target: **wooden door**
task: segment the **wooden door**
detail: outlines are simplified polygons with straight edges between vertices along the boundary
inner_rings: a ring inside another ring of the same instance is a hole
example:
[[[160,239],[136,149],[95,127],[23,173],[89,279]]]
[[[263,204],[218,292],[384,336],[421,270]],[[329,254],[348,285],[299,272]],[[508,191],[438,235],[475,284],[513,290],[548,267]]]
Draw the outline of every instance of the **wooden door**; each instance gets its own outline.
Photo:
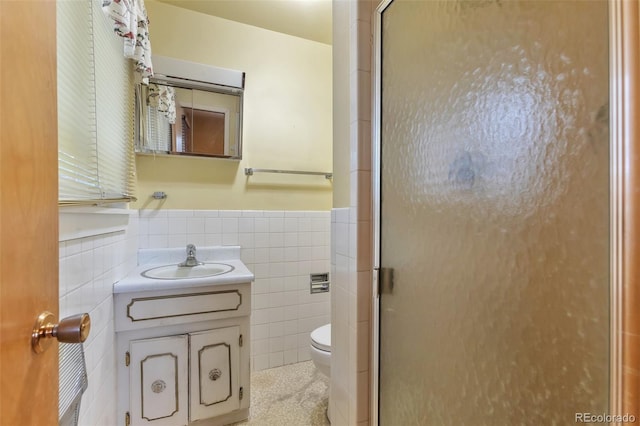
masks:
[[[39,356],[32,352],[30,344],[31,330],[38,315],[47,309],[58,316],[58,218],[56,62],[56,9],[54,1],[0,1],[0,425],[56,425],[58,417],[58,353],[56,344]]]
[[[218,155],[225,155],[224,149],[225,147],[225,113],[221,112],[209,111],[197,109],[193,109],[193,141],[190,152],[199,154]]]

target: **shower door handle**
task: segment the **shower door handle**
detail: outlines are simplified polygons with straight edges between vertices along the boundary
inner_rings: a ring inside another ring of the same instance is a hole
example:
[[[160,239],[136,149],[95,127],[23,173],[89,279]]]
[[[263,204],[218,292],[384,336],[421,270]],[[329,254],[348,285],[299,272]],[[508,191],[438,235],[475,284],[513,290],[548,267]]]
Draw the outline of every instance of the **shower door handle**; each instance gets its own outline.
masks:
[[[387,294],[392,294],[394,286],[394,268],[382,268],[375,268],[376,272],[378,276],[378,295]]]

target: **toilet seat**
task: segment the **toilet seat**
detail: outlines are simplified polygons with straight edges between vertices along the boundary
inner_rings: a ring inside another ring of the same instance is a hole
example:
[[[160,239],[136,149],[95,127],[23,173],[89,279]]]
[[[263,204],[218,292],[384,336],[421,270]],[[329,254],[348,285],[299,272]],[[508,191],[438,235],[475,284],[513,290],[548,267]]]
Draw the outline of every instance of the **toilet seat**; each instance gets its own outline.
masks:
[[[315,329],[311,334],[311,343],[313,347],[319,350],[327,352],[331,352],[331,324],[327,324]]]

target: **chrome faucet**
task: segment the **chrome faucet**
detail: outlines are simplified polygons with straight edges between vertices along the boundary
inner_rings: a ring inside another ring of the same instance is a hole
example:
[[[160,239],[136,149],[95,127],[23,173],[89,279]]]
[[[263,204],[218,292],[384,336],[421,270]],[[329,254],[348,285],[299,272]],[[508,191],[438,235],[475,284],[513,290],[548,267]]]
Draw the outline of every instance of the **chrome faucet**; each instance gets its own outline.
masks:
[[[196,255],[196,249],[195,245],[191,244],[187,244],[186,249],[187,257],[185,261],[177,265],[180,267],[192,267],[205,264],[204,263],[197,260]]]

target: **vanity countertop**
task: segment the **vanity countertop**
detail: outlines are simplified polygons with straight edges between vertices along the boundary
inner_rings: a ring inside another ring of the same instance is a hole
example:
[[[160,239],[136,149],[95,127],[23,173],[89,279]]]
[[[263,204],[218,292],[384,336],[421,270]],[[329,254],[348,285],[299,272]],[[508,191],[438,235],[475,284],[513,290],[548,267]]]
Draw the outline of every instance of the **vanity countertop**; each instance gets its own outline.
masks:
[[[251,282],[254,280],[254,275],[239,258],[240,252],[239,247],[226,247],[222,248],[212,247],[198,248],[198,260],[208,263],[220,263],[232,266],[233,270],[223,274],[203,277],[183,279],[162,279],[148,278],[142,275],[143,272],[155,267],[176,264],[184,260],[184,249],[139,250],[139,265],[124,278],[113,285],[113,293],[123,293],[180,289],[188,289],[211,286],[227,285]]]

